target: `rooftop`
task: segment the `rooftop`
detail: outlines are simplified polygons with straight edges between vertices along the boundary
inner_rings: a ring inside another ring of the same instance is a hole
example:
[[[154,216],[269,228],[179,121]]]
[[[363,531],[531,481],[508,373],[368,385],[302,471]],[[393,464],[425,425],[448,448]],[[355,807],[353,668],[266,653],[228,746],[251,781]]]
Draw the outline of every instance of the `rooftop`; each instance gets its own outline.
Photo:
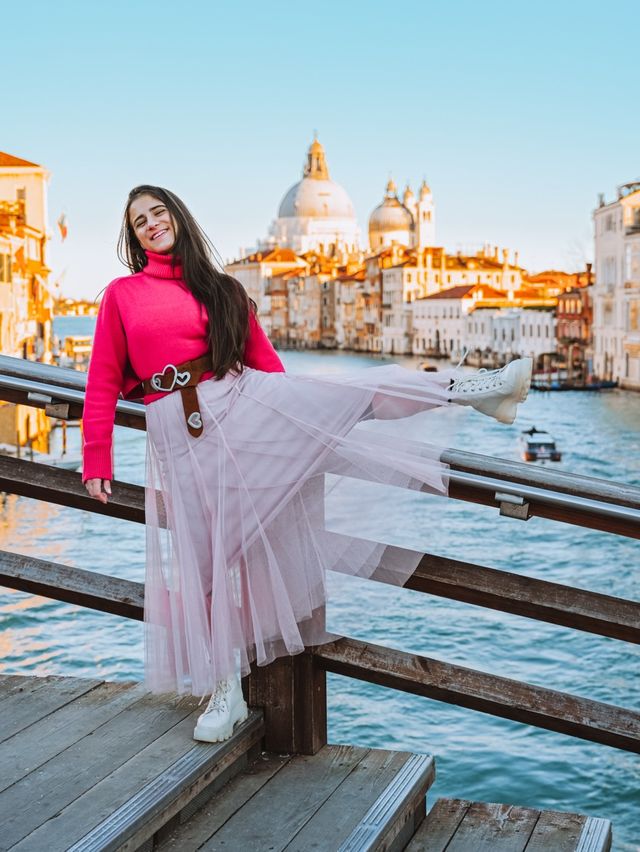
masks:
[[[24,167],[43,168],[40,165],[14,156],[4,152],[0,152],[0,168],[9,167]]]

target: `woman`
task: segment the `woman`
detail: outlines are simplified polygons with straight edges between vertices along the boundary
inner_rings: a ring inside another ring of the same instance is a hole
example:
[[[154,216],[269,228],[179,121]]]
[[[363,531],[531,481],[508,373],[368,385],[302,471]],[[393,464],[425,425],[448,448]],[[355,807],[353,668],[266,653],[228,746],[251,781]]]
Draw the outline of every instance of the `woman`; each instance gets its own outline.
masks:
[[[147,556],[145,591],[145,678],[152,691],[185,691],[212,696],[196,727],[194,738],[209,741],[225,740],[247,712],[238,678],[255,658],[259,665],[330,638],[324,629],[325,581],[330,570],[402,584],[417,566],[420,554],[328,531],[324,523],[324,497],[346,477],[446,494],[446,468],[436,447],[385,433],[382,422],[457,403],[470,405],[504,422],[511,422],[530,385],[531,359],[515,360],[504,369],[469,377],[452,370],[432,374],[409,371],[395,365],[370,368],[346,375],[314,377],[288,375],[256,319],[256,309],[239,282],[213,267],[209,242],[182,201],[166,189],[144,185],[129,193],[118,251],[133,274],[111,281],[101,302],[88,377],[84,412],[83,479],[91,496],[105,503],[111,493],[113,424],[117,397],[144,398],[148,434],[146,506]],[[442,431],[442,417],[430,429]]]

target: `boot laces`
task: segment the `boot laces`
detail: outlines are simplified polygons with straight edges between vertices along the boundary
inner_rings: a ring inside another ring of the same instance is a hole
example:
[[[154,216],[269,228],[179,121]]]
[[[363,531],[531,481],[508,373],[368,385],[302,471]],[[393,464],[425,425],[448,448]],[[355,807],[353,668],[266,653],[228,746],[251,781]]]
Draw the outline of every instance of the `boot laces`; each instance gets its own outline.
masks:
[[[204,714],[212,712],[227,711],[227,696],[230,690],[230,685],[228,680],[221,680],[216,686],[216,688],[210,699]]]
[[[473,375],[463,377],[454,381],[450,390],[456,393],[463,393],[489,391],[498,389],[502,386],[505,367],[490,371],[485,368],[481,368],[478,372]]]

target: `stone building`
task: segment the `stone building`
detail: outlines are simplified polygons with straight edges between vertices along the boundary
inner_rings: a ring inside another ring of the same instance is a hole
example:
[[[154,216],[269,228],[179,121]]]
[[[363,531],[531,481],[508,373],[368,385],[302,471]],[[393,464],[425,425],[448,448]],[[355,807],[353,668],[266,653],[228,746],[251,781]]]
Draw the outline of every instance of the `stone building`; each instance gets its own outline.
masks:
[[[593,290],[594,312],[593,332],[594,340],[594,373],[601,378],[617,380],[621,386],[640,390],[640,180],[619,187],[616,199],[607,203],[602,195],[594,212],[595,280]]]
[[[556,349],[561,360],[566,365],[567,381],[581,383],[586,382],[593,374],[593,309],[592,286],[570,288],[558,296],[556,338]]]
[[[51,363],[53,300],[49,287],[49,273],[47,250],[50,237],[47,226],[47,188],[50,175],[42,166],[0,151],[0,348],[3,354]],[[34,449],[46,449],[49,421],[41,410],[0,402],[0,443],[19,444],[33,443]]]

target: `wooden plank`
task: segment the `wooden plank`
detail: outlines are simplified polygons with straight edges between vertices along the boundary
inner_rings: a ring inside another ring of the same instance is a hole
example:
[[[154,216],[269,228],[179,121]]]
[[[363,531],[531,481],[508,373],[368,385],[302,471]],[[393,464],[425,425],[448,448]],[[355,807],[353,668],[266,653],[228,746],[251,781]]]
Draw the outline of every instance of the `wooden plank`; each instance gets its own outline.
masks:
[[[551,850],[555,852],[575,852],[580,837],[587,817],[580,814],[569,813],[546,810],[541,812],[527,845],[526,852],[547,852]]]
[[[314,754],[327,743],[326,693],[326,677],[324,671],[315,665],[313,656],[307,652],[291,657],[282,657],[265,667],[253,666],[248,682],[248,702],[250,706],[262,708],[265,716],[265,750],[275,752],[293,752],[303,754]]]
[[[0,776],[0,792],[35,770],[113,717],[123,709],[141,698],[146,691],[141,684],[123,683],[103,683],[0,744],[0,765],[2,769]]]
[[[220,828],[201,848],[202,852],[223,848],[238,849],[268,849],[272,852],[281,852],[300,830],[368,753],[367,749],[343,746],[326,746],[313,756],[296,756],[284,767]]]
[[[445,852],[451,839],[462,821],[472,803],[466,800],[441,798],[437,800],[427,815],[424,821],[406,848],[406,852]]]
[[[129,618],[143,620],[144,598],[144,584],[70,566],[0,550],[0,584],[22,591]]]
[[[117,481],[112,482],[112,496],[106,505],[90,497],[82,483],[80,474],[74,472],[21,459],[0,456],[0,491],[6,492],[80,509],[112,517],[144,523],[144,491],[143,487]]]
[[[262,715],[254,711],[247,720],[237,728],[231,738],[221,743],[194,743],[192,734],[200,709],[196,708],[194,712],[148,746],[76,800],[41,829],[42,838],[76,852],[103,852],[107,850],[135,850],[191,802],[198,794],[232,766],[238,764],[246,753],[259,741],[263,733]],[[38,850],[38,839],[35,834],[28,838],[30,849]]]
[[[292,759],[287,755],[276,755],[264,753],[241,774],[232,779],[210,800],[184,824],[176,828],[161,842],[155,847],[158,852],[187,852],[198,849],[215,834],[215,832],[241,808]]]
[[[349,638],[345,638],[313,649],[320,665],[329,671],[453,704],[634,752],[640,752],[640,714],[630,710],[463,667],[418,655],[395,650]]]
[[[3,839],[8,845],[16,844],[156,739],[172,728],[194,711],[197,701],[191,697],[182,699],[166,695],[159,696],[148,694],[49,761],[36,772],[30,774],[0,794],[0,821],[3,826]],[[122,788],[123,796],[129,796],[134,791]]]
[[[18,692],[2,701],[0,719],[0,743],[32,725],[75,699],[99,686],[103,682],[96,679],[85,679],[53,676],[44,678],[34,678],[33,689]]]
[[[4,675],[0,684],[0,706],[5,699],[18,695],[26,696],[42,686],[46,678],[30,675]]]
[[[447,852],[523,852],[531,835],[540,814],[538,810],[505,804],[475,802],[470,805],[447,847]]]
[[[640,644],[640,603],[429,554],[425,554],[414,574],[405,584],[406,588],[528,617]],[[0,550],[0,584],[23,591],[139,620],[143,620],[144,584]],[[302,675],[297,682],[302,689],[311,689],[311,695],[297,698],[301,706],[318,715],[322,703],[317,697],[322,690],[322,673],[315,672],[315,684]],[[326,727],[326,722],[317,718],[311,726],[312,731]],[[281,691],[279,684],[274,687],[276,697]],[[257,670],[258,680],[264,670]]]
[[[407,588],[490,608],[630,642],[640,643],[640,603],[541,580],[425,553],[413,576],[404,584]]]
[[[356,766],[353,770],[286,847],[287,852],[306,852],[310,849],[336,849],[358,824],[362,817],[406,763],[411,755],[406,752],[396,752],[372,749]]]

